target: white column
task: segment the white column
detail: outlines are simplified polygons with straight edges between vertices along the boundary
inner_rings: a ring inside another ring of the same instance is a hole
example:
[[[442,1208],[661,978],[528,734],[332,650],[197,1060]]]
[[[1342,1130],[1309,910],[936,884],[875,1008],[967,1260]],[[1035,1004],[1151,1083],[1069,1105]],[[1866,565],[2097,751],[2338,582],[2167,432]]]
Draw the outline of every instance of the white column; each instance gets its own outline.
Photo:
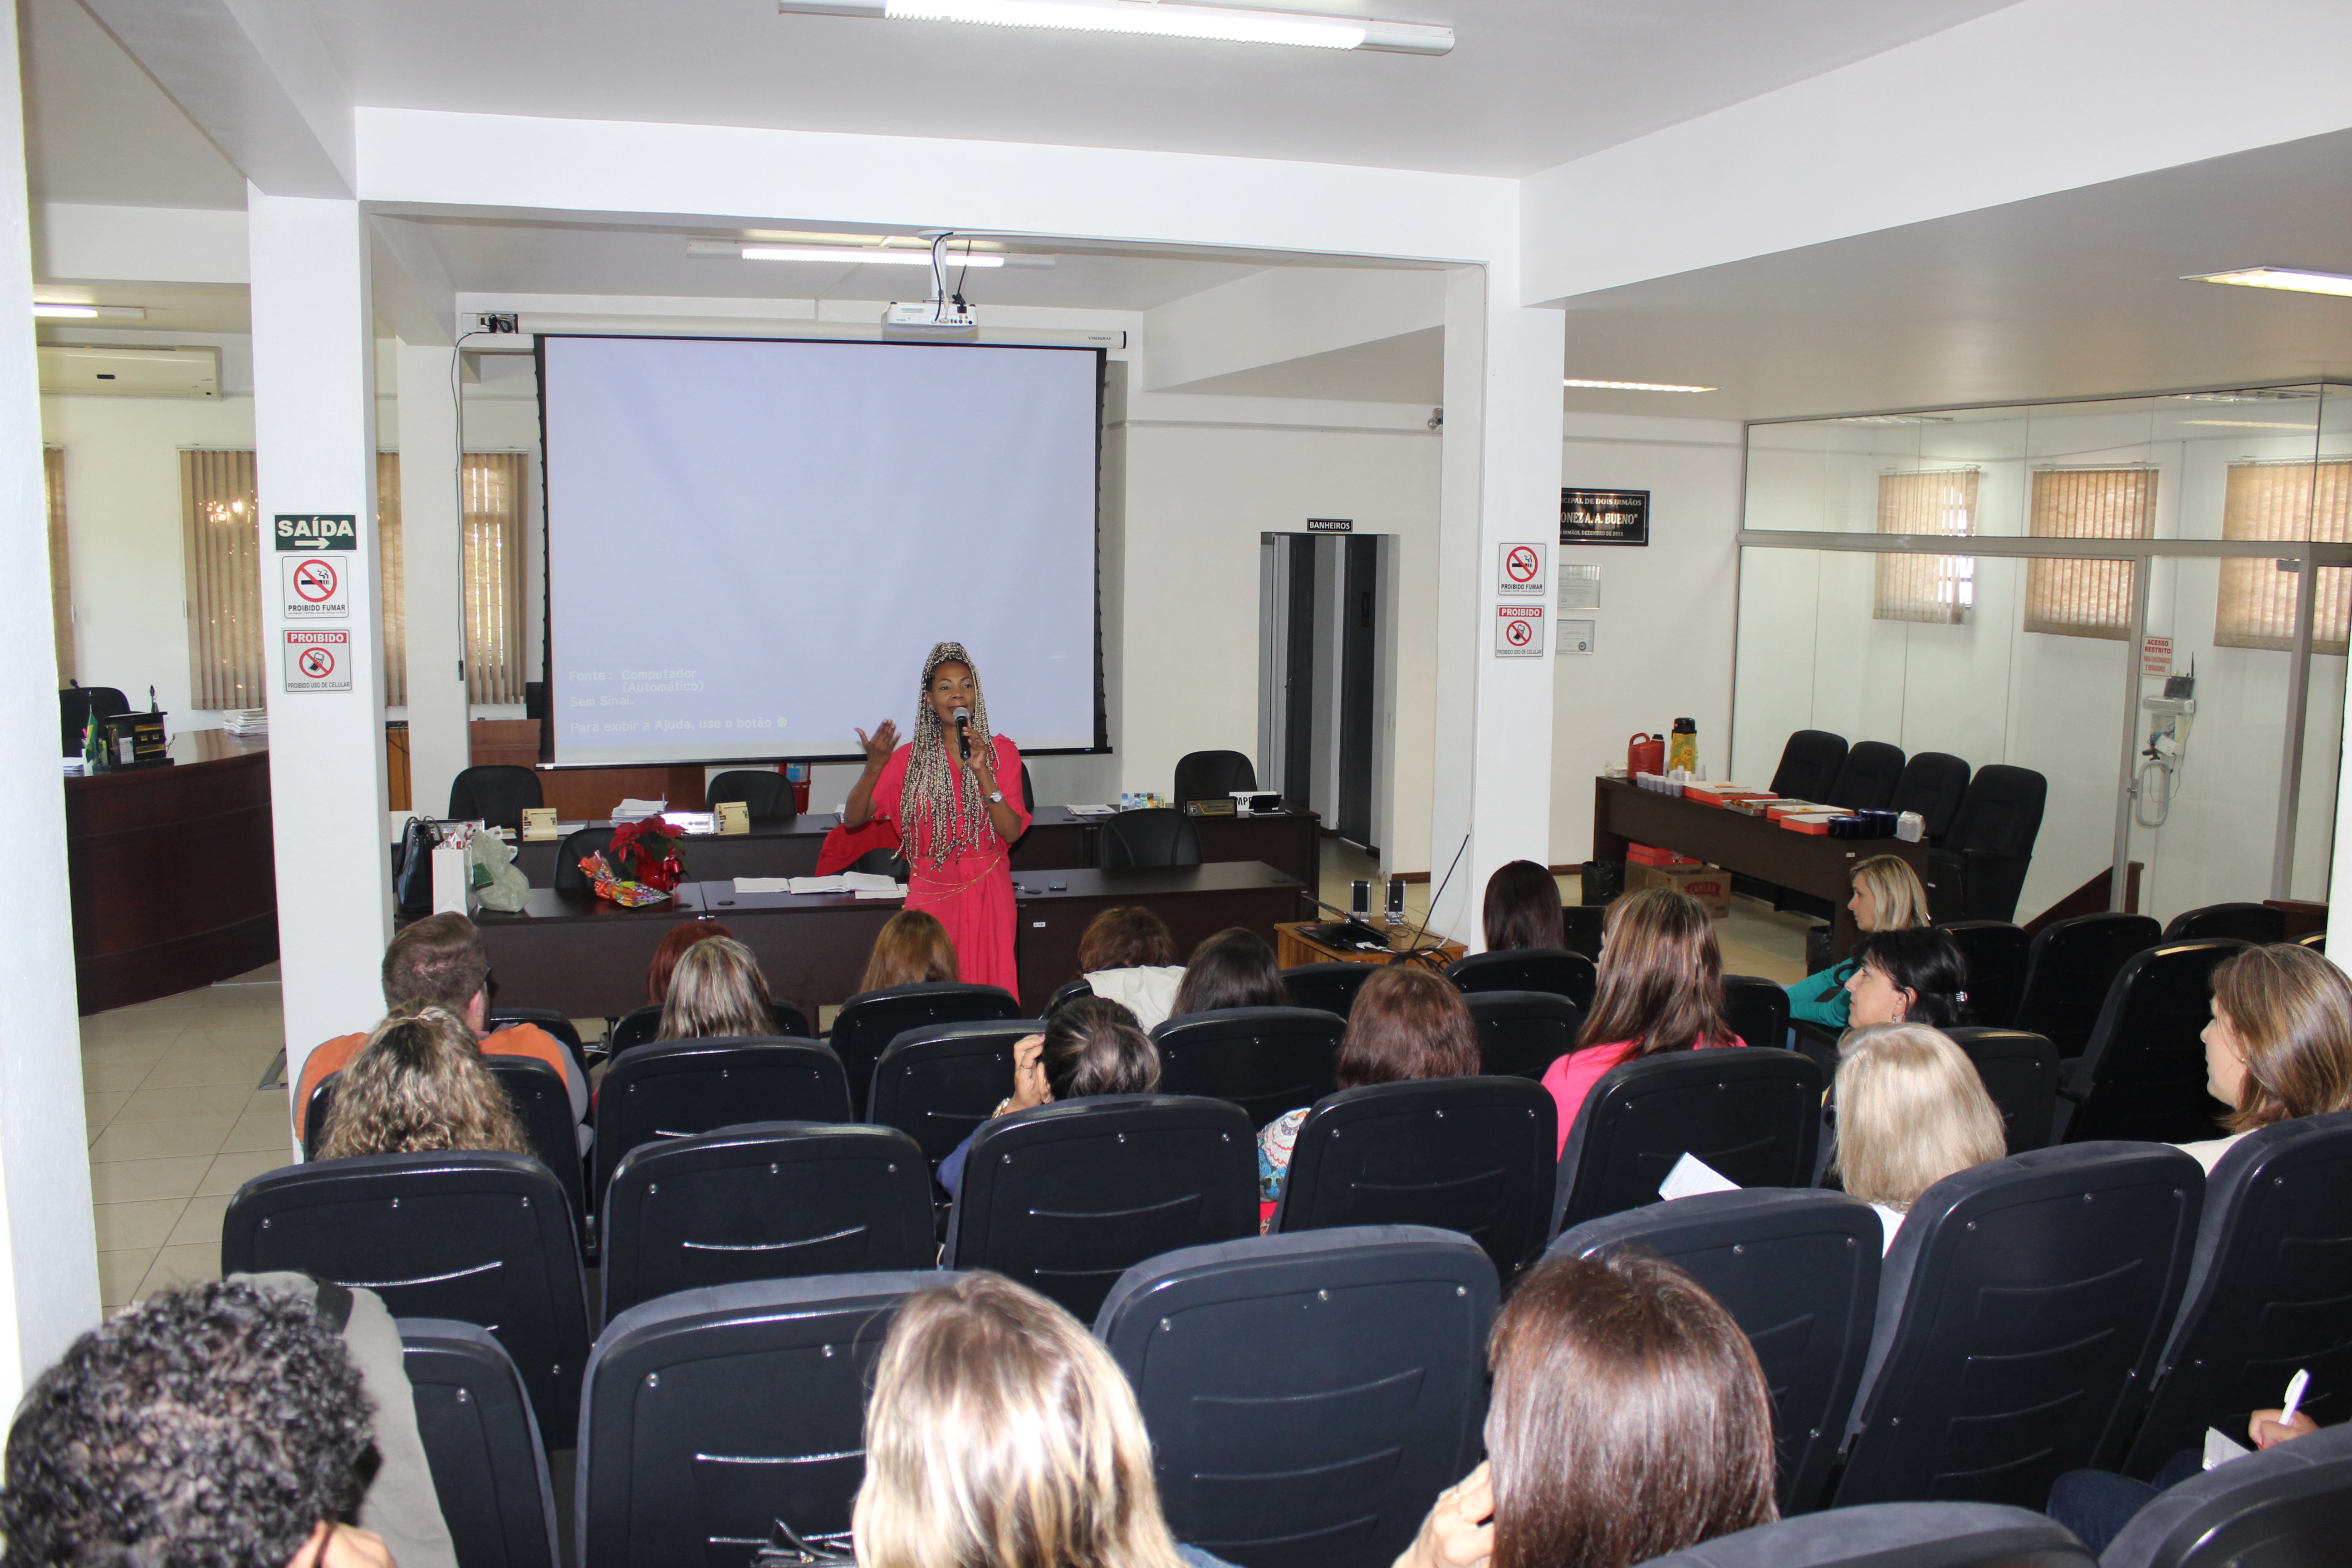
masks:
[[[378,973],[391,925],[383,708],[380,665],[381,590],[373,564],[375,517],[373,326],[365,223],[356,201],[272,196],[248,184],[257,461],[263,542],[261,563],[273,824],[289,1084],[297,1082],[308,1051],[326,1038],[368,1026],[383,1013]],[[273,524],[280,515],[350,515],[358,519],[358,548],[336,555],[351,584],[349,690],[288,690],[281,573]]]
[[[0,320],[16,323],[0,336],[0,431],[16,432],[0,444],[0,808],[13,826],[6,941],[0,943],[0,1407],[13,1409],[24,1385],[99,1317],[100,1302],[83,1104],[64,826],[37,382],[30,310],[32,297],[16,11],[0,16]]]
[[[1560,311],[1514,307],[1517,289],[1505,266],[1452,269],[1446,292],[1438,595],[1437,713],[1432,822],[1433,929],[1482,950],[1477,916],[1486,879],[1498,866],[1517,858],[1549,862],[1554,660],[1549,601],[1543,658],[1502,658],[1495,652],[1499,554],[1506,542],[1550,542],[1557,554],[1564,320]]]
[[[454,378],[454,348],[401,343],[397,353],[399,465],[401,488],[409,752],[413,807],[419,816],[438,816],[446,807],[451,782],[469,763],[467,694],[463,674],[462,519],[458,486],[462,437]]]

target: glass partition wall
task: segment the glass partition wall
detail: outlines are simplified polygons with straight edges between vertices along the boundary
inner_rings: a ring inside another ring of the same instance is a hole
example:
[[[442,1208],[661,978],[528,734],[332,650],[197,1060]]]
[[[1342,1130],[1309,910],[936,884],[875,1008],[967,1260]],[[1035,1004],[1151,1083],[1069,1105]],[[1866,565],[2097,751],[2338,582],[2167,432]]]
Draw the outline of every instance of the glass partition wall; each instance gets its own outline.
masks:
[[[1733,777],[1769,784],[1788,734],[1807,727],[1986,763],[2007,763],[2045,774],[2049,799],[2017,919],[2026,921],[2096,877],[2108,877],[2119,908],[2125,864],[2143,863],[2139,908],[2161,920],[2214,901],[2326,898],[2343,719],[2352,569],[2352,387],[2315,384],[2105,400],[1754,424],[1748,427],[1732,737]],[[2167,712],[2167,669],[2194,679],[2194,712]]]

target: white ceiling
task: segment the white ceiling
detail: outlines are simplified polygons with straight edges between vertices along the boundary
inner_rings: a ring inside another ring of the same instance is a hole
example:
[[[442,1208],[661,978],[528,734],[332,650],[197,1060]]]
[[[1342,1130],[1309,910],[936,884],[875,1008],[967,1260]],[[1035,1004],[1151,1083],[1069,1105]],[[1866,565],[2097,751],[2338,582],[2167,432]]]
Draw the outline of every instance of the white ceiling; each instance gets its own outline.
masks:
[[[142,68],[76,0],[19,0],[28,179],[35,200],[125,205],[242,209],[247,200],[244,177]]]
[[[2352,375],[2352,300],[2184,282],[2182,276],[2268,262],[2352,273],[2352,207],[2339,196],[2352,183],[2352,132],[2343,132],[1580,297],[1568,310],[1568,375],[1705,384],[1725,389],[1708,395],[1570,392],[1571,409],[1750,418],[1909,408]]]

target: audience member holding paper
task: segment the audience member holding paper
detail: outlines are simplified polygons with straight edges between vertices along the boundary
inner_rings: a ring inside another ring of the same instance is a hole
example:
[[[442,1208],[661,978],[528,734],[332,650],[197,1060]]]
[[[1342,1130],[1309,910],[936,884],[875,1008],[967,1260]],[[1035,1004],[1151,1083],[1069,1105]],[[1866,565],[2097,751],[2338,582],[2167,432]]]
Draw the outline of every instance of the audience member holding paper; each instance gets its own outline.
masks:
[[[2224,1120],[2228,1136],[2180,1146],[2210,1173],[2227,1152],[2250,1131],[2280,1121],[2352,1108],[2352,982],[2326,958],[2300,946],[2276,943],[2235,953],[2212,971],[2211,1020],[2203,1032],[2209,1070],[2208,1091],[2234,1112]]]
[[[1947,1036],[1922,1024],[1886,1023],[1854,1028],[1844,1036],[1834,1087],[1838,1138],[1832,1163],[1847,1193],[1870,1204],[1882,1218],[1885,1249],[1889,1249],[1910,1207],[1930,1185],[1958,1172],[2006,1156],[2004,1123],[1971,1061]]]
[[[2216,1429],[2209,1428],[2203,1452],[2184,1449],[2167,1463],[2150,1482],[2098,1470],[2074,1470],[2056,1479],[2046,1510],[2050,1517],[2072,1531],[2095,1553],[2104,1553],[2134,1518],[2169,1489],[2250,1451]],[[2247,1435],[2257,1449],[2266,1449],[2320,1430],[2318,1425],[2298,1406],[2311,1382],[2308,1370],[2298,1370],[2288,1384],[2281,1408],[2252,1411]]]
[[[693,943],[680,955],[670,981],[656,1040],[774,1037],[778,1032],[769,988],[750,949],[730,937],[717,937]]]
[[[1021,795],[1021,758],[1012,742],[992,732],[976,666],[961,643],[941,642],[934,646],[925,662],[913,742],[896,747],[896,725],[887,720],[871,738],[858,731],[867,761],[846,802],[843,826],[854,835],[879,818],[896,826],[910,870],[907,907],[932,912],[949,931],[964,980],[1019,991],[1014,946],[1015,910],[1008,848],[1028,827],[1031,806]]]
[[[1678,891],[1653,887],[1624,895],[1609,906],[1594,1004],[1578,1037],[1578,1048],[1552,1063],[1541,1080],[1559,1104],[1558,1152],[1563,1151],[1584,1100],[1603,1075],[1624,1061],[1675,1050],[1746,1045],[1727,1023],[1720,954],[1712,921],[1702,903]]]
[[[917,910],[903,910],[887,921],[876,941],[857,990],[861,994],[915,984],[958,981],[960,977],[957,954],[943,925],[932,915]]]

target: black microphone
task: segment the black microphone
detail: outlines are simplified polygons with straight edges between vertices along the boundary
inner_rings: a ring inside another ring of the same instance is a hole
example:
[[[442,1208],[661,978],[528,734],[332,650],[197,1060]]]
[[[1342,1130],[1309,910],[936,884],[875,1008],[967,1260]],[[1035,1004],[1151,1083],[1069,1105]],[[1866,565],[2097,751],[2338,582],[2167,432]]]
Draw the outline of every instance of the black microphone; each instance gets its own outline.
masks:
[[[962,760],[969,762],[971,754],[971,746],[969,736],[970,711],[966,707],[959,706],[952,710],[952,717],[957,727]]]

